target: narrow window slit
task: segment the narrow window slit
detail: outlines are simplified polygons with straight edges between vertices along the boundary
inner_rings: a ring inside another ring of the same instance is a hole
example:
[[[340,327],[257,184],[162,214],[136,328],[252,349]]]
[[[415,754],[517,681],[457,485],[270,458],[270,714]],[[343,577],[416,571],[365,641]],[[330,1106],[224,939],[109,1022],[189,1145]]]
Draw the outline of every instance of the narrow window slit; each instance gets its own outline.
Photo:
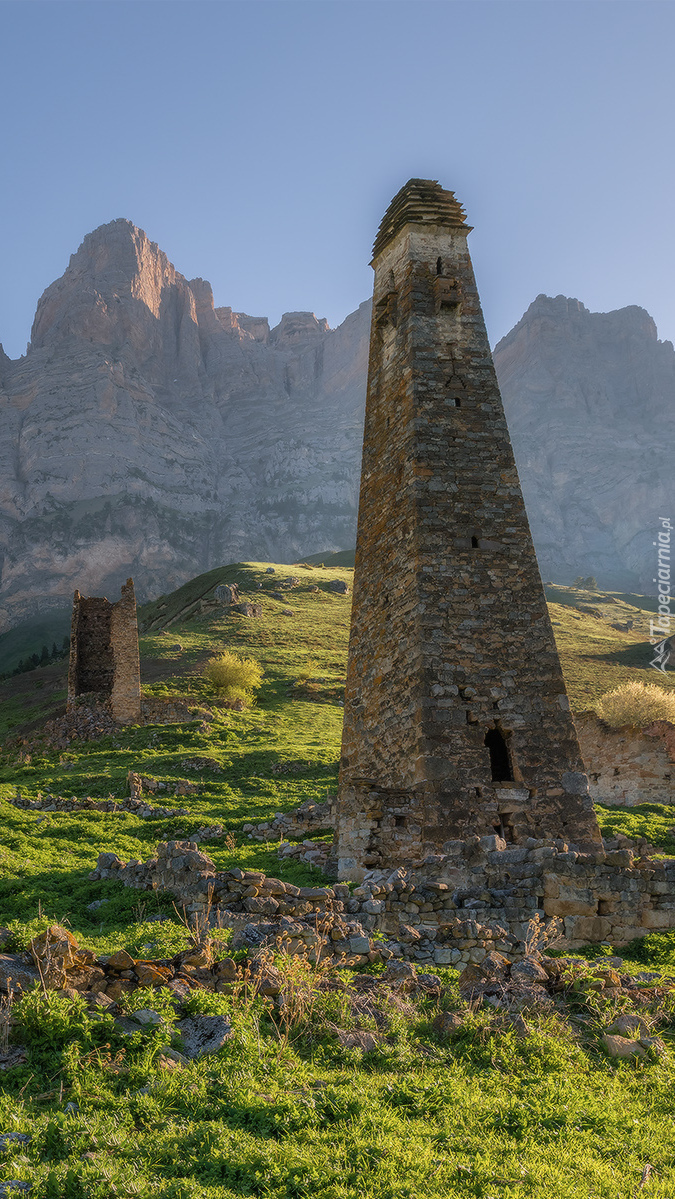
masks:
[[[489,728],[486,734],[484,742],[489,751],[492,781],[513,781],[513,774],[507,742],[500,728]]]

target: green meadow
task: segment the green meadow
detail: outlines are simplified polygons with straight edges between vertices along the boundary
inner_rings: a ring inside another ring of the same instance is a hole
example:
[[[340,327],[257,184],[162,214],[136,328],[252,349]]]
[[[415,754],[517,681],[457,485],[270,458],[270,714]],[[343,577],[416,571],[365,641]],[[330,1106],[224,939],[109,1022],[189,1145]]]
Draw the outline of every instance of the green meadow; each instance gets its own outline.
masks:
[[[24,1133],[31,1141],[0,1141],[0,1183],[26,1182],[34,1199],[106,1199],[116,1196],[168,1199],[448,1199],[628,1199],[675,1196],[674,1075],[675,1015],[668,995],[653,1014],[667,1051],[638,1063],[610,1061],[598,1037],[624,1001],[589,992],[568,996],[553,1014],[529,1016],[530,1034],[520,1038],[495,1012],[467,1009],[459,997],[456,971],[441,968],[441,998],[404,998],[381,1020],[355,1013],[342,995],[319,987],[319,972],[294,980],[302,999],[286,1022],[265,1000],[194,992],[186,1012],[228,1015],[234,1034],[219,1053],[170,1071],[158,1064],[179,1017],[166,991],[136,993],[126,1002],[157,1009],[163,1022],[125,1038],[107,1013],[88,1011],[83,1001],[37,992],[0,1006],[0,1042],[26,1046],[26,1060],[0,1073],[0,1133]],[[0,683],[0,923],[9,932],[2,952],[17,952],[50,923],[65,924],[82,944],[103,955],[123,947],[135,956],[168,957],[189,944],[190,927],[169,897],[88,879],[100,851],[146,860],[161,840],[184,838],[203,826],[222,825],[231,836],[201,845],[220,868],[237,864],[305,885],[326,881],[310,866],[279,862],[275,847],[250,840],[242,826],[335,792],[351,597],[329,591],[331,580],[353,581],[349,565],[324,565],[237,564],[210,572],[139,610],[143,690],[147,697],[181,700],[188,718],[178,724],[145,725],[55,748],[42,737],[43,724],[63,711],[66,664],[61,660]],[[626,680],[655,681],[647,638],[649,602],[637,596],[598,595],[550,586],[546,591],[573,709],[590,709],[601,694]],[[8,802],[12,796],[123,797],[132,768],[165,784],[154,802],[189,814],[143,820],[131,813],[25,811]],[[241,712],[227,708],[202,677],[207,660],[226,648],[257,659],[265,673],[253,706]],[[643,808],[597,810],[604,831],[645,838],[675,854],[672,809],[646,804]],[[622,952],[627,974],[650,969],[675,978],[674,937],[656,933]],[[213,588],[236,581],[242,597],[263,605],[262,618],[248,618],[212,605]],[[340,1047],[334,1029],[376,1029],[380,1044],[371,1052]],[[448,1038],[431,1027],[439,1008],[464,1012],[463,1028]],[[198,795],[173,796],[182,778],[198,785]],[[299,581],[278,600],[271,595],[290,576]],[[589,965],[612,947],[588,947]],[[611,626],[633,620],[629,631]]]

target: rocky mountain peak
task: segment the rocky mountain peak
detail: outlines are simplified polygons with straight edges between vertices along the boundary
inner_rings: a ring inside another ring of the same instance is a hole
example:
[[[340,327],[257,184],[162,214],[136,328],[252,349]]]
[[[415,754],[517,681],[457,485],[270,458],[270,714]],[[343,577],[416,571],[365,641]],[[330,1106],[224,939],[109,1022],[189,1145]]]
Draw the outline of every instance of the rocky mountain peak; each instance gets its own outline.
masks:
[[[0,631],[48,609],[68,608],[75,587],[90,595],[112,593],[132,574],[141,600],[157,595],[218,564],[244,559],[294,561],[300,556],[354,545],[370,323],[370,301],[365,301],[334,330],[311,312],[286,312],[277,325],[226,306],[215,308],[211,286],[204,278],[185,280],[155,243],[129,220],[115,220],[89,233],[61,276],[39,300],[29,354],[14,362],[0,352]],[[580,574],[626,590],[652,587],[654,526],[658,516],[675,511],[672,464],[675,411],[675,352],[669,342],[659,342],[649,313],[635,305],[610,313],[591,313],[577,298],[539,296],[495,350],[495,361],[542,574],[565,583]]]
[[[494,358],[540,566],[545,576],[564,582],[578,575],[595,575],[605,586],[650,592],[653,587],[653,543],[659,515],[675,511],[675,491],[672,468],[672,444],[675,433],[675,352],[671,343],[658,341],[656,325],[646,310],[636,305],[605,313],[591,312],[576,299],[539,295],[513,329],[495,347]]]
[[[656,324],[648,312],[640,306],[632,305],[605,313],[590,311],[580,300],[562,295],[552,297],[541,293],[530,305],[520,320],[513,328],[497,345],[495,352],[500,353],[526,331],[535,338],[565,338],[569,336],[587,335],[594,337],[607,337],[611,340],[617,336],[624,338],[634,337],[639,341],[658,341]]]
[[[325,318],[318,319],[313,312],[285,312],[284,313],[279,324],[270,331],[269,339],[270,343],[278,348],[285,348],[298,345],[319,338],[331,330]]]

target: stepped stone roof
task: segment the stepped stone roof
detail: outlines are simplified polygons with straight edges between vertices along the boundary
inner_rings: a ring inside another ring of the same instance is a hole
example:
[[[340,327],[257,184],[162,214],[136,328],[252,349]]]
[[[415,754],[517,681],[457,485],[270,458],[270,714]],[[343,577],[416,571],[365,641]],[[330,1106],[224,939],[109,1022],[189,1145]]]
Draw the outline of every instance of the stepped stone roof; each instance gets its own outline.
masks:
[[[389,241],[408,223],[419,224],[432,224],[471,231],[472,227],[467,225],[464,210],[452,191],[444,190],[437,181],[412,178],[404,185],[392,200],[380,224],[373,248],[373,258],[377,257]]]

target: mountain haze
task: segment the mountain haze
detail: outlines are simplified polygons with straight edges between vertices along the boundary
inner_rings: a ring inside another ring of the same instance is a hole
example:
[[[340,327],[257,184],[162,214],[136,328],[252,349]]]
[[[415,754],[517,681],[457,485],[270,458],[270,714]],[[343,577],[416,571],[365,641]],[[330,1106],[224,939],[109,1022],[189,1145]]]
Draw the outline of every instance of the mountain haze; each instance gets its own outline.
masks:
[[[243,559],[287,561],[354,545],[371,305],[366,301],[334,331],[310,312],[286,313],[272,330],[266,319],[215,306],[209,283],[182,277],[155,243],[127,220],[116,220],[88,234],[63,275],[40,298],[27,355],[13,362],[0,351],[0,631],[35,615],[69,607],[73,589],[112,596],[131,573],[141,599],[151,598],[218,564]],[[542,573],[559,581],[594,573],[606,586],[651,589],[656,520],[675,511],[671,464],[675,413],[675,353],[670,342],[659,343],[650,315],[635,306],[606,314],[591,313],[575,299],[539,297],[494,353]]]
[[[88,235],[61,278],[47,289],[39,302],[26,358],[0,360],[0,407],[4,434],[0,451],[0,553],[2,557],[0,629],[37,610],[69,603],[75,585],[86,593],[114,592],[131,572],[141,598],[166,591],[214,564],[245,557],[293,559],[300,553],[347,547],[354,539],[369,313],[366,303],[334,332],[310,313],[287,313],[271,331],[266,320],[214,307],[210,284],[200,279],[187,281],[143,232],[126,220],[117,220]]]

